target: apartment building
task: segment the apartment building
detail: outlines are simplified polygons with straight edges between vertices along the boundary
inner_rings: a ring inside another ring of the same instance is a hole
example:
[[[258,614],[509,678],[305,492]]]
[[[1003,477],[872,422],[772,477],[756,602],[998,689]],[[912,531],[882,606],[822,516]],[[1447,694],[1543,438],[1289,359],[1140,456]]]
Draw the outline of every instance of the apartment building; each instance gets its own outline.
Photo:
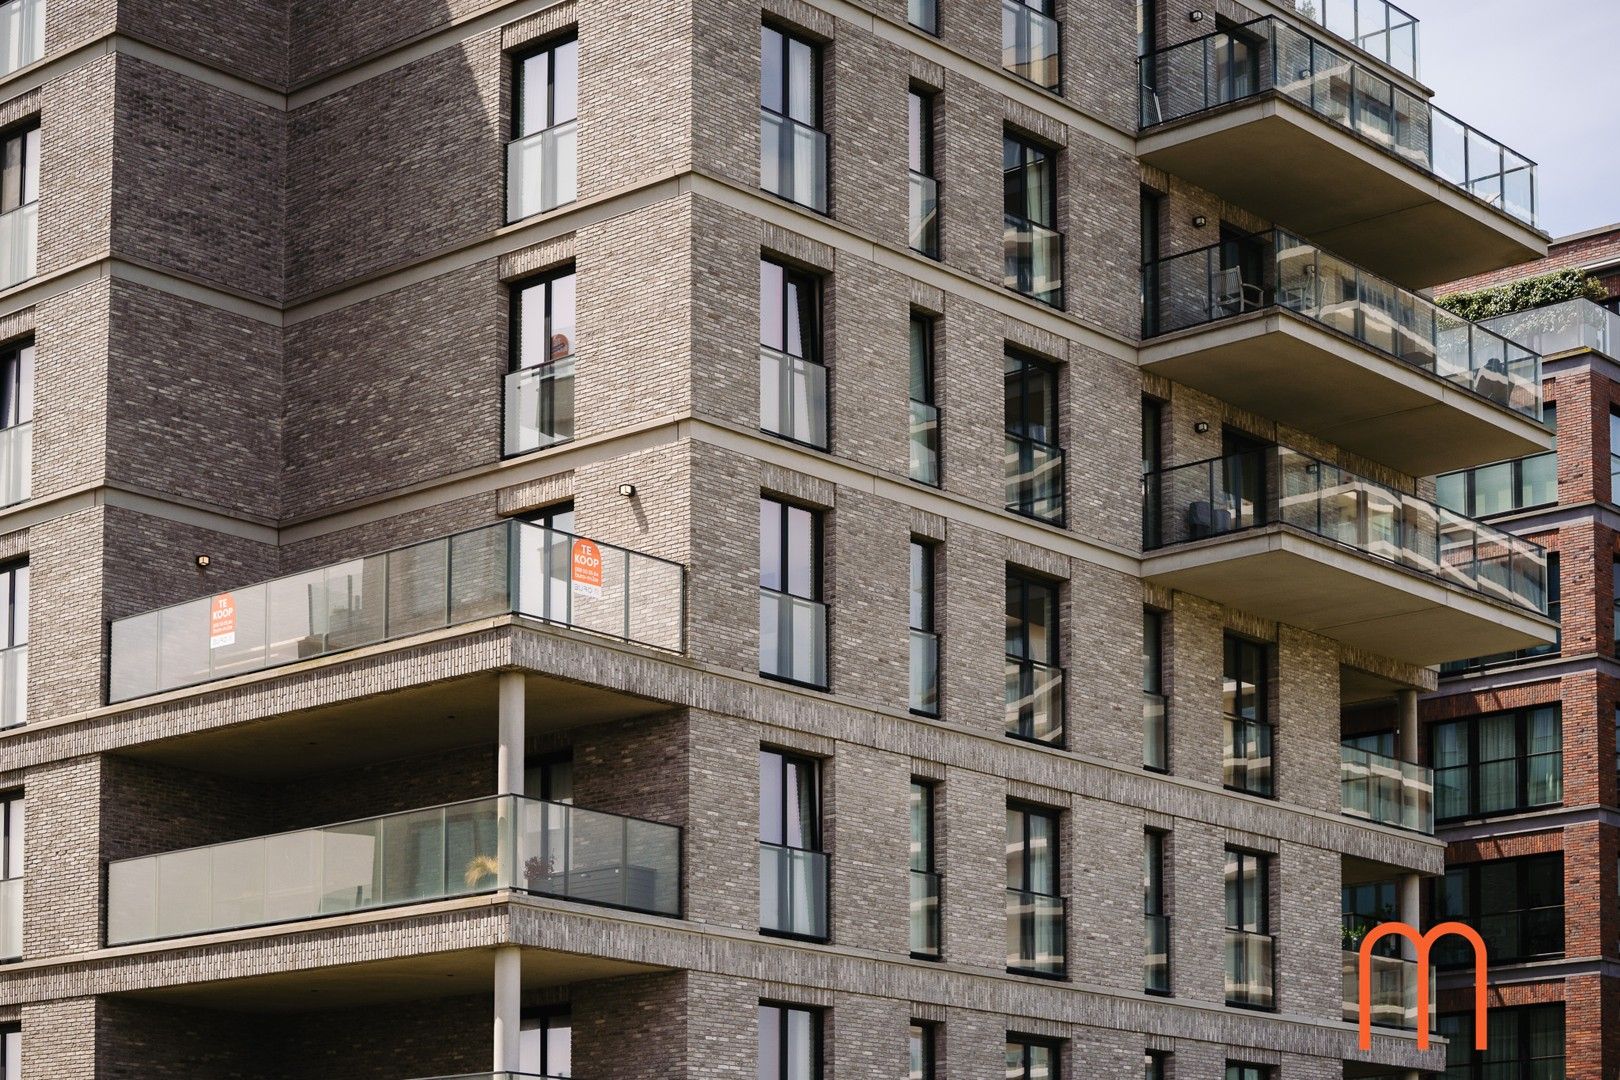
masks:
[[[1617,555],[1615,497],[1620,481],[1620,314],[1620,230],[1611,227],[1556,241],[1545,260],[1445,287],[1470,292],[1569,268],[1583,270],[1602,283],[1608,299],[1577,298],[1487,320],[1487,325],[1544,355],[1544,421],[1557,435],[1555,450],[1439,476],[1439,502],[1536,542],[1548,551],[1550,608],[1563,630],[1556,642],[1442,665],[1439,686],[1420,706],[1428,762],[1436,769],[1438,834],[1448,841],[1448,873],[1432,885],[1431,918],[1459,918],[1481,930],[1491,955],[1492,1054],[1470,1054],[1455,1036],[1468,1030],[1466,973],[1442,977],[1440,1029],[1453,1038],[1448,1076],[1473,1077],[1491,1061],[1518,1060],[1518,1075],[1541,1075],[1538,1058],[1561,1043],[1569,1077],[1608,1078],[1620,1070],[1620,806],[1620,695],[1616,678]],[[1442,957],[1445,967],[1465,958]]]
[[[1377,957],[1372,1049],[1359,1051],[1345,911],[1418,917],[1425,882],[1445,874],[1415,705],[1441,663],[1552,643],[1544,547],[1440,506],[1426,477],[1551,450],[1536,352],[1434,308],[1423,289],[1544,256],[1531,162],[1429,104],[1413,19],[1380,0],[1305,5],[1059,0],[599,4],[599,0],[12,0],[0,5],[0,556],[0,953],[0,1076],[20,1079],[578,1077],[1322,1080],[1442,1069],[1445,1048],[1417,1049],[1416,964],[1396,948]],[[1397,716],[1390,740],[1360,738],[1353,706],[1383,701]]]

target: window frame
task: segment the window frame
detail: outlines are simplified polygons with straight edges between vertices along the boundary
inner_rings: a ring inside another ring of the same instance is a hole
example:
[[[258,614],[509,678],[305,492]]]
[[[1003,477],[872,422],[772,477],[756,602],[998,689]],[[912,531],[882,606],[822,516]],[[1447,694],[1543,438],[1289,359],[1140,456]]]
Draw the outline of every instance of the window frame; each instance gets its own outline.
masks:
[[[0,794],[0,880],[14,880],[25,877],[26,843],[26,804],[24,791],[19,789]]]
[[[824,132],[824,64],[821,45],[801,32],[774,20],[761,21],[760,62],[761,86],[759,108],[783,120]],[[803,46],[809,51],[810,63],[809,86],[812,99],[813,120],[807,122],[793,116],[791,56],[793,43]],[[767,104],[764,75],[767,40],[765,35],[771,33],[778,35],[780,42],[778,65],[781,74],[780,99],[785,111],[779,111]]]
[[[1497,1026],[1511,1021],[1514,1025],[1513,1054],[1506,1062],[1492,1062],[1485,1056],[1489,1051],[1476,1051],[1473,1044],[1474,1018],[1471,1012],[1436,1014],[1435,1031],[1449,1039],[1444,1071],[1435,1075],[1437,1080],[1490,1080],[1503,1074],[1490,1069],[1492,1065],[1512,1067],[1515,1080],[1534,1080],[1547,1074],[1536,1068],[1537,1063],[1554,1060],[1548,1056],[1534,1057],[1531,1053],[1532,1034],[1524,1019],[1535,1013],[1557,1014],[1562,1052],[1556,1060],[1566,1064],[1568,1057],[1567,1009],[1564,1002],[1544,1002],[1534,1004],[1492,1008],[1490,1015],[1490,1028],[1493,1033],[1501,1029]],[[1453,1055],[1467,1059],[1453,1064]]]
[[[0,213],[5,213],[38,203],[40,193],[39,160],[41,156],[40,145],[42,134],[40,119],[36,115],[0,131],[0,174],[3,174],[3,156],[14,142],[18,147],[18,201],[12,206],[5,205],[4,183],[0,181]]]
[[[1147,731],[1144,717],[1144,770],[1166,776],[1171,772],[1171,746],[1169,708],[1165,677],[1167,612],[1144,604],[1142,629],[1143,637],[1143,696],[1157,698],[1160,714],[1158,739],[1163,751],[1163,764],[1153,764],[1147,761]]]
[[[579,82],[578,75],[578,34],[570,31],[510,54],[512,78],[512,104],[510,122],[510,137],[514,142],[578,119]],[[546,53],[551,56],[547,66],[546,123],[527,132],[523,131],[525,70],[529,61]],[[557,74],[556,52],[570,45],[575,46],[574,75],[574,115],[562,120],[556,118]]]
[[[1060,809],[1009,798],[1006,811],[1022,815],[1021,837],[1017,840],[1020,883],[1016,885],[1009,879],[1007,887],[1010,891],[1026,892],[1052,899],[1063,899],[1062,813]],[[1050,822],[1049,855],[1053,892],[1046,892],[1029,886],[1032,879],[1031,868],[1033,847],[1030,824],[1036,817]],[[1015,841],[1009,835],[1007,845],[1010,853]]]
[[[1045,1048],[1050,1053],[1050,1068],[1048,1080],[1061,1080],[1063,1040],[1012,1032],[1008,1032],[1005,1041],[1007,1047],[1020,1046],[1022,1059],[1020,1071],[1017,1078],[1008,1073],[1008,1080],[1029,1080],[1033,1077],[1031,1057],[1031,1051],[1037,1047]]]
[[[764,584],[763,579],[758,583],[761,589],[817,603],[824,603],[823,542],[823,511],[773,496],[762,494],[759,502],[771,504],[780,509],[780,520],[778,530],[779,541],[776,559],[776,568],[782,588],[772,589]],[[808,515],[809,527],[809,574],[811,582],[810,595],[803,595],[791,589],[791,527],[794,511]],[[763,536],[761,542],[761,561],[765,557]]]
[[[1251,726],[1265,730],[1269,752],[1261,758],[1243,757],[1243,784],[1233,784],[1223,775],[1224,789],[1262,798],[1277,799],[1277,780],[1276,725],[1272,715],[1271,696],[1274,688],[1272,669],[1274,649],[1271,643],[1258,641],[1239,634],[1224,632],[1223,637],[1222,704],[1221,713],[1223,720],[1233,723],[1235,734],[1240,724],[1246,729]],[[1227,709],[1227,698],[1234,697],[1241,702],[1244,686],[1251,686],[1256,715],[1248,717]],[[1263,760],[1267,763],[1267,782],[1264,789],[1248,784],[1249,762]],[[1257,681],[1251,684],[1244,681],[1241,674],[1244,654],[1253,652]],[[1229,695],[1226,689],[1228,683],[1234,681],[1233,668],[1238,671],[1235,681],[1238,688],[1235,695]]]
[[[760,999],[756,1009],[761,1039],[765,1028],[767,1009],[776,1013],[778,1059],[773,1080],[784,1080],[793,1075],[790,1066],[790,1042],[789,1035],[790,1013],[803,1013],[809,1018],[810,1032],[811,1080],[821,1080],[824,1068],[824,1010],[818,1007],[772,999]]]
[[[908,631],[932,635],[935,643],[932,693],[933,709],[919,708],[908,701],[908,709],[911,714],[935,718],[941,715],[940,645],[942,641],[937,620],[938,598],[937,594],[939,543],[913,536],[908,545]],[[908,679],[908,698],[910,693],[910,684]],[[916,614],[920,606],[922,615]]]
[[[554,1072],[555,1064],[549,1060],[551,1051],[548,1035],[554,1030],[552,1023],[559,1018],[568,1018],[567,1029],[569,1033],[569,1072],[572,1064],[572,1010],[570,1004],[565,1003],[522,1010],[520,1021],[520,1040],[525,1031],[539,1030],[540,1064],[540,1076],[546,1077],[566,1075],[560,1072]],[[537,1023],[538,1027],[529,1026]]]
[[[1482,903],[1486,867],[1508,867],[1512,872],[1515,907],[1489,913],[1492,918],[1513,917],[1522,948],[1525,937],[1526,916],[1536,912],[1559,911],[1561,931],[1558,935],[1559,948],[1552,952],[1525,952],[1503,955],[1493,950],[1489,957],[1491,965],[1525,963],[1563,958],[1568,955],[1568,892],[1565,886],[1565,853],[1557,851],[1448,866],[1446,874],[1432,880],[1430,888],[1431,910],[1435,921],[1459,920],[1484,935],[1481,925],[1486,916]],[[1472,966],[1472,950],[1459,947],[1459,942],[1450,939],[1436,946],[1436,968],[1443,970],[1458,970]],[[1556,881],[1560,900],[1558,904],[1525,905],[1533,881]],[[1450,906],[1442,900],[1453,873],[1463,878],[1466,911],[1439,914]]]
[[[1564,736],[1561,702],[1553,702],[1513,709],[1488,712],[1436,721],[1429,726],[1427,747],[1435,779],[1435,810],[1437,823],[1486,819],[1525,813],[1565,805],[1563,765]],[[1508,807],[1486,811],[1480,809],[1480,773],[1484,763],[1480,756],[1480,729],[1483,721],[1511,715],[1514,719],[1515,752],[1512,758],[1490,759],[1494,762],[1512,760],[1515,770],[1514,802]],[[1529,799],[1531,774],[1530,764],[1533,759],[1552,757],[1554,752],[1530,753],[1530,736],[1533,714],[1550,709],[1558,726],[1558,799],[1549,802],[1531,803]],[[1441,816],[1441,775],[1462,771],[1467,785],[1467,805],[1463,814]],[[1442,730],[1462,726],[1466,731],[1466,762],[1461,765],[1441,766],[1438,742]]]
[[[1003,127],[1003,198],[1004,216],[1014,218],[1028,225],[1033,225],[1061,233],[1058,224],[1058,150],[1030,135]],[[1037,168],[1044,169],[1049,175],[1040,207],[1046,220],[1030,216],[1031,172]],[[1008,208],[1014,204],[1008,188],[1008,178],[1016,174],[1017,205],[1021,208],[1016,212]],[[1008,169],[1007,160],[1015,147],[1017,164]]]
[[[0,348],[0,430],[7,430],[32,422],[35,363],[34,359],[35,340],[31,335],[9,343]]]
[[[1228,861],[1237,860],[1237,874],[1228,876],[1226,884],[1228,889],[1234,880],[1237,884],[1237,907],[1241,922],[1243,909],[1247,906],[1244,869],[1246,863],[1252,863],[1255,868],[1254,879],[1258,902],[1257,929],[1251,929],[1246,926],[1233,925],[1230,913],[1232,906],[1230,896],[1223,890],[1224,905],[1223,909],[1224,929],[1229,931],[1271,936],[1271,916],[1272,854],[1229,845],[1224,849]]]

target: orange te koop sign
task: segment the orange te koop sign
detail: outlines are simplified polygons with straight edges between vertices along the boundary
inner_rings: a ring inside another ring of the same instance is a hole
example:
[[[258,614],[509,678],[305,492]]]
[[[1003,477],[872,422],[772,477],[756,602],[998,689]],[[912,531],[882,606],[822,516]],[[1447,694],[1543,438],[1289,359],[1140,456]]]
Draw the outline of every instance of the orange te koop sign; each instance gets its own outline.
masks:
[[[214,596],[211,603],[210,622],[210,648],[234,645],[236,638],[237,609],[233,595],[228,592]]]
[[[571,566],[572,589],[576,594],[596,598],[601,597],[603,578],[603,558],[598,546],[593,540],[575,539],[572,545]]]

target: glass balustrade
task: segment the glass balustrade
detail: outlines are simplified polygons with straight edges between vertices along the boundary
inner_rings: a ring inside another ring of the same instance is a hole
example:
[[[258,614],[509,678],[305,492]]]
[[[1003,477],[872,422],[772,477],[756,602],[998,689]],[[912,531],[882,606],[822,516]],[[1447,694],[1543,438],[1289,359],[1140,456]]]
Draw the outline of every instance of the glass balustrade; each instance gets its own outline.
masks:
[[[940,456],[939,409],[932,404],[911,400],[910,405],[910,436],[909,477],[919,482],[937,486],[940,482],[939,462]]]
[[[766,675],[812,686],[823,687],[827,684],[826,604],[769,589],[760,588],[760,672]]]
[[[820,449],[826,449],[828,427],[827,368],[816,361],[760,346],[760,426],[763,431]]]
[[[1063,307],[1063,234],[1020,217],[1004,214],[1004,287],[1057,308]]]
[[[1061,29],[1058,21],[1016,0],[1002,0],[1002,41],[1004,69],[1043,88],[1055,90],[1059,87],[1061,74]]]
[[[760,928],[764,931],[798,937],[823,940],[828,937],[827,922],[827,856],[821,852],[760,842]]]
[[[1167,722],[1167,707],[1165,695],[1144,691],[1143,704],[1143,763],[1146,768],[1163,771],[1168,769]]]
[[[1419,50],[1419,21],[1402,9],[1384,0],[1292,0],[1295,11],[1402,73],[1416,78],[1418,72]]]
[[[1512,314],[1481,320],[1480,325],[1544,356],[1588,348],[1612,359],[1620,359],[1620,315],[1585,299],[1576,299]]]
[[[541,449],[571,440],[574,435],[574,387],[575,365],[573,357],[565,357],[537,366],[513,371],[506,376],[504,402],[504,453],[513,455]]]
[[[44,53],[45,0],[10,0],[0,6],[0,76],[8,75],[39,60]]]
[[[1007,967],[1014,971],[1055,976],[1061,976],[1065,969],[1065,920],[1066,902],[1063,897],[1008,888],[1006,905],[1007,921]]]
[[[1170,921],[1168,916],[1146,914],[1144,918],[1144,986],[1147,991],[1157,993],[1170,993],[1169,967]]]
[[[1064,735],[1064,673],[1062,668],[1032,661],[1009,657],[1005,661],[1006,684],[1005,719],[1007,733],[1019,738],[1060,745]]]
[[[827,138],[824,132],[777,113],[761,108],[760,117],[761,160],[761,188],[790,201],[822,213],[827,213]]]
[[[939,185],[937,179],[915,172],[909,172],[909,246],[914,250],[933,258],[939,257]]]
[[[28,644],[24,643],[0,651],[0,729],[18,726],[27,721]]]
[[[912,629],[910,633],[910,681],[909,710],[931,716],[939,715],[939,638],[937,633]]]
[[[1228,1004],[1259,1008],[1272,1008],[1274,1004],[1274,957],[1275,939],[1273,935],[1228,929],[1225,933],[1225,997]]]
[[[1370,957],[1368,998],[1371,1023],[1383,1027],[1416,1030],[1418,1022],[1418,966],[1414,961],[1386,956],[1375,955]],[[1346,1022],[1359,1023],[1361,996],[1359,977],[1360,952],[1346,950],[1342,957],[1343,1018]],[[1427,1015],[1432,1019],[1436,1014],[1436,982],[1430,973]]]
[[[513,222],[574,202],[577,196],[577,121],[570,120],[510,142],[507,147],[507,221]]]
[[[22,957],[22,923],[24,878],[0,879],[0,960],[16,959]]]
[[[8,288],[34,277],[36,272],[37,225],[38,202],[30,202],[0,215],[0,289]]]
[[[1007,433],[1005,437],[1005,484],[1006,506],[1010,511],[1061,526],[1065,518],[1065,484],[1064,455],[1061,448],[1044,442]]]
[[[911,870],[910,875],[910,952],[916,957],[939,958],[941,947],[940,914],[941,880],[939,873],[931,871]]]
[[[1429,835],[1434,834],[1434,781],[1432,768],[1347,746],[1341,746],[1341,789],[1343,814]]]

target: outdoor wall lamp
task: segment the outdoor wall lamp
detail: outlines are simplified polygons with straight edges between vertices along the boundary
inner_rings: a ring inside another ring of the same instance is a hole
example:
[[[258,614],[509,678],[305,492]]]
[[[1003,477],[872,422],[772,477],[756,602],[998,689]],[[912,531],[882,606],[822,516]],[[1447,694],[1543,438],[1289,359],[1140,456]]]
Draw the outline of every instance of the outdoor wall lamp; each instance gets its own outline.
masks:
[[[1198,421],[1193,425],[1195,433],[1202,435],[1208,433],[1210,429],[1210,424],[1205,421]]]
[[[620,484],[618,487],[618,493],[622,496],[627,498],[632,497],[636,494],[636,487],[632,484]]]
[[[198,554],[195,559],[196,565],[200,568],[205,569],[210,565],[211,561],[210,556],[203,554]]]
[[[1198,9],[1194,9],[1189,14],[1189,20],[1194,23],[1202,22],[1205,17],[1205,12]]]
[[[1207,223],[1207,218],[1203,215],[1195,215],[1191,220],[1193,227],[1201,229],[1204,228]]]

